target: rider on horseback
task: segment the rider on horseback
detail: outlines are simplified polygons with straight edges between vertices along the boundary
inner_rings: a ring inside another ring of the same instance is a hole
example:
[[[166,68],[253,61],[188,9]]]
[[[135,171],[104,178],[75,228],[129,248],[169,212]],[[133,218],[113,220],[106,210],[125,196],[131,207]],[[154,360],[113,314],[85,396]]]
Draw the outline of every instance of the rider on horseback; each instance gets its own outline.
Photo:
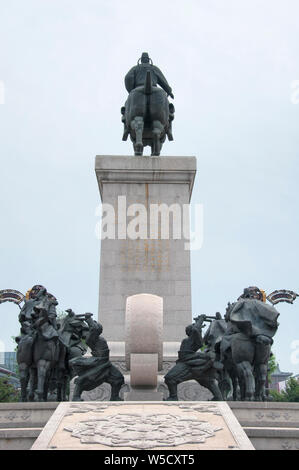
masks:
[[[153,64],[147,52],[144,52],[138,62],[137,66],[132,67],[125,77],[125,84],[126,88],[129,93],[134,89],[139,86],[143,86],[145,84],[147,71],[149,70],[151,72],[152,84],[154,86],[160,85],[168,95],[172,98],[174,97],[172,90],[163,74],[159,68]]]
[[[121,108],[122,118],[124,129],[123,140],[127,140],[129,134],[134,144],[135,155],[142,155],[143,145],[148,145],[152,146],[152,155],[159,155],[161,146],[165,139],[166,134],[169,140],[173,141],[172,128],[172,122],[174,118],[174,108],[173,104],[168,102],[167,97],[174,98],[172,90],[163,74],[159,68],[153,65],[152,61],[149,57],[148,53],[144,52],[138,62],[136,66],[132,67],[125,77],[125,86],[130,95],[125,106]],[[140,137],[134,134],[139,132],[143,133],[144,127],[153,130],[153,135],[143,135],[143,144]],[[155,132],[159,136],[160,144],[152,144]],[[146,97],[140,96],[145,94]],[[163,97],[164,92],[166,93]]]

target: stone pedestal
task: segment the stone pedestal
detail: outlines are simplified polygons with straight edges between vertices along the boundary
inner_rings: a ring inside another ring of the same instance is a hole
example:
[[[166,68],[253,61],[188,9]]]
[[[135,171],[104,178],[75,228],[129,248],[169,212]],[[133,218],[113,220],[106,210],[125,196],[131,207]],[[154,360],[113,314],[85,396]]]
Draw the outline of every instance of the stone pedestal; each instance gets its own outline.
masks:
[[[132,388],[130,392],[124,393],[124,400],[127,401],[163,401],[163,393],[153,389],[146,390],[145,388],[140,389]]]
[[[196,171],[196,157],[165,157],[101,156],[97,156],[95,169],[99,187],[102,203],[113,206],[115,213],[115,239],[102,239],[101,244],[99,314],[99,320],[103,325],[104,335],[109,342],[112,350],[116,348],[122,349],[122,345],[125,339],[125,313],[127,297],[135,294],[148,293],[163,297],[164,311],[163,342],[179,342],[185,336],[185,326],[192,322],[190,271],[190,252],[185,249],[187,240],[182,236],[181,240],[177,238],[178,212],[173,216],[174,211],[180,211],[183,220],[183,208],[185,204],[185,236],[189,229],[188,214],[186,210],[190,200]],[[170,210],[169,239],[164,239],[160,223],[150,222],[150,212],[153,204],[164,205],[162,209]],[[147,212],[147,220],[142,219],[137,230],[141,231],[143,237],[146,230],[147,238],[128,238],[127,229],[128,223],[140,214],[135,209],[144,213],[144,207]],[[173,230],[173,218],[177,227]],[[132,203],[142,205],[132,207]],[[157,238],[150,238],[156,234]],[[183,221],[181,227],[183,231]]]

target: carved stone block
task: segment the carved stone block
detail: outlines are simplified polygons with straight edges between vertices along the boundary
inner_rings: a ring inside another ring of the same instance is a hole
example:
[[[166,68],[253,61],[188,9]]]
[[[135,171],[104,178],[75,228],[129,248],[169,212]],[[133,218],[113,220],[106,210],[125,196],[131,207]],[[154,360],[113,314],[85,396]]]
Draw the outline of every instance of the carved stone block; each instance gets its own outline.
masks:
[[[127,297],[126,308],[126,334],[125,351],[127,368],[130,369],[130,354],[158,354],[158,368],[162,370],[163,354],[163,298],[158,296],[149,294],[139,294]]]
[[[131,354],[130,357],[131,366],[130,383],[131,387],[140,387],[142,386],[155,388],[157,385],[158,356],[157,353],[155,354]]]

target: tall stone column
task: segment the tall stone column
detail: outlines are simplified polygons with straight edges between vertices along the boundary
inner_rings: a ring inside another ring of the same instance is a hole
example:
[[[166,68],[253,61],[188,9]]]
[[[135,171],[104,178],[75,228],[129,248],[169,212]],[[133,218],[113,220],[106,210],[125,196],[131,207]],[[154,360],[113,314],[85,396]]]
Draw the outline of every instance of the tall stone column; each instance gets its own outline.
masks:
[[[192,320],[190,270],[190,251],[186,248],[186,240],[183,235],[179,240],[176,227],[180,226],[183,232],[183,218],[185,231],[190,231],[187,207],[190,201],[196,170],[196,157],[169,157],[97,156],[95,167],[102,203],[113,206],[115,213],[115,239],[102,239],[101,247],[99,301],[99,320],[103,325],[105,338],[111,343],[121,344],[125,338],[125,322],[126,300],[128,296],[143,293],[153,294],[163,297],[164,311],[164,343],[180,342],[183,337],[185,328]],[[157,218],[153,216],[158,208],[163,210],[165,223],[165,210],[170,209],[169,226],[169,239],[164,239],[165,235]],[[127,229],[131,230],[130,221],[134,224],[136,229],[143,238],[132,239],[128,237]],[[145,209],[148,215],[136,227],[136,217],[144,213]],[[177,216],[181,212],[181,223]],[[175,218],[176,228],[172,229]],[[142,206],[131,206],[138,203]],[[154,204],[154,212],[150,215]],[[146,231],[147,238],[143,237]]]

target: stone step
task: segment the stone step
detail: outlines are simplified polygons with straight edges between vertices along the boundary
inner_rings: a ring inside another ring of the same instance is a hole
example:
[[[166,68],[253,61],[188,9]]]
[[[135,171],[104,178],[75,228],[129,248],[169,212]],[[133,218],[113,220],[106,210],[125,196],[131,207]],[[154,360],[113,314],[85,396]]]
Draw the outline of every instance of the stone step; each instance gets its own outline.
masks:
[[[15,428],[0,428],[0,450],[29,450],[41,432],[44,427],[40,427],[24,428],[19,427]]]
[[[58,402],[27,402],[25,403],[0,403],[0,430],[4,428],[38,428],[44,426],[52,415],[58,405]]]
[[[283,402],[254,402],[230,401],[227,402],[238,420],[243,427],[261,427],[265,428],[269,427],[272,428],[276,427],[281,428],[299,428],[299,403]]]
[[[299,429],[284,427],[263,427],[260,426],[256,427],[242,427],[256,450],[299,450]]]

